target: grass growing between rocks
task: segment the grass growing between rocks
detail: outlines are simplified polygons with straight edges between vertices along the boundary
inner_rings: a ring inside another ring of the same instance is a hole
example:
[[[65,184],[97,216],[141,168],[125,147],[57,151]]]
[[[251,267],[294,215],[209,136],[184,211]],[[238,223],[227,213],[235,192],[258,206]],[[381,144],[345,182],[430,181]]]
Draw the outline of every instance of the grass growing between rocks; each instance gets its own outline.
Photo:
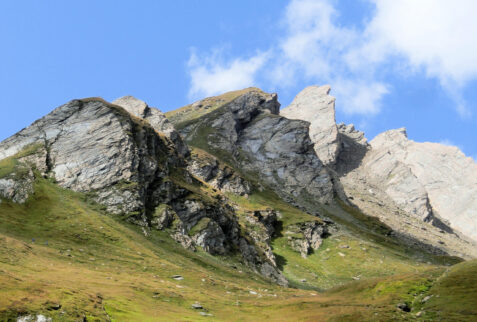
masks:
[[[335,233],[323,240],[323,244],[306,258],[302,258],[300,254],[291,248],[288,241],[287,227],[300,222],[319,220],[319,218],[306,213],[280,200],[273,192],[265,190],[251,194],[248,198],[227,194],[234,203],[247,210],[257,210],[271,208],[280,211],[282,217],[280,231],[272,241],[272,247],[278,262],[291,285],[296,287],[323,290],[347,283],[374,277],[382,277],[400,274],[421,273],[440,266],[440,262],[434,265],[433,256],[426,257],[426,261],[418,261],[407,254],[407,250],[403,245],[396,242],[392,247],[371,235],[359,235],[352,232],[345,232]]]
[[[166,233],[153,231],[147,238],[138,227],[126,224],[101,212],[97,206],[87,203],[81,194],[62,189],[45,179],[37,179],[35,193],[25,205],[18,205],[5,200],[0,203],[0,321],[14,321],[19,316],[30,314],[42,314],[56,321],[108,321],[205,320],[345,320],[408,319],[414,312],[406,313],[396,310],[396,303],[404,301],[413,302],[414,294],[421,299],[424,294],[437,294],[420,309],[440,317],[452,316],[467,317],[466,312],[472,313],[472,298],[465,294],[465,285],[455,282],[461,275],[475,286],[475,264],[454,267],[442,278],[443,267],[432,265],[411,265],[404,270],[406,260],[392,257],[383,260],[386,265],[374,265],[387,250],[364,245],[371,250],[361,253],[359,240],[341,236],[327,239],[319,251],[305,259],[288,248],[282,236],[274,240],[274,251],[285,259],[284,272],[292,281],[307,277],[307,283],[296,284],[303,287],[326,288],[342,283],[347,284],[326,292],[312,290],[277,287],[251,272],[233,257],[214,257],[202,251],[194,253],[184,249],[169,238]],[[456,285],[461,285],[462,295],[456,295],[455,303],[442,312],[432,308],[439,305],[437,295],[454,294]],[[265,196],[251,196],[248,207],[267,206]],[[359,281],[348,282],[355,271],[368,271]],[[278,205],[286,218],[299,210]],[[205,308],[197,311],[190,307],[197,301]],[[361,263],[364,257],[369,257],[368,267]],[[184,280],[175,280],[170,277],[181,274]],[[343,243],[349,244],[350,249],[340,249]],[[336,256],[337,252],[345,253],[346,257]],[[312,272],[319,276],[313,280]],[[421,295],[422,285],[426,288]]]
[[[212,112],[228,103],[232,101],[236,98],[250,91],[261,91],[260,89],[251,87],[246,89],[228,92],[224,94],[218,96],[205,98],[200,102],[201,106],[190,104],[175,110],[171,111],[165,113],[166,117],[173,123],[176,128],[182,128],[184,124],[189,122],[202,116]]]

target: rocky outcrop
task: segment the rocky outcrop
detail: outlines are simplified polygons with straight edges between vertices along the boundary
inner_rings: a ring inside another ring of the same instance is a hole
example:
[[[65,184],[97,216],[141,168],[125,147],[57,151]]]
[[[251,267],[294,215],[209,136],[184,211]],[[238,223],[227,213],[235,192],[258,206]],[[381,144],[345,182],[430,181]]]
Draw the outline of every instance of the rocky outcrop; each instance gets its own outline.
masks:
[[[7,177],[0,179],[0,197],[11,200],[16,203],[25,203],[30,196],[34,190],[33,186],[34,182],[34,176],[32,171],[28,169],[28,173],[18,178],[17,173],[13,173]]]
[[[476,199],[471,197],[477,195],[477,165],[455,148],[431,143],[418,143],[408,140],[404,129],[392,130],[379,135],[368,144],[363,132],[355,129],[353,125],[335,124],[334,98],[328,95],[330,86],[310,86],[298,94],[290,106],[282,110],[280,115],[310,122],[310,134],[317,154],[328,167],[334,178],[334,187],[337,195],[358,206],[363,212],[378,217],[403,236],[407,235],[458,256],[475,256],[472,243],[460,238],[456,235],[459,231],[465,236],[477,240]]]
[[[434,143],[419,143],[408,140],[405,129],[398,129],[389,131],[381,134],[371,141],[372,152],[364,160],[366,165],[372,166],[380,172],[388,170],[389,182],[385,183],[390,196],[399,204],[403,204],[403,196],[411,206],[411,212],[430,222],[435,218],[446,222],[454,229],[477,241],[477,190],[477,165],[472,159],[467,157],[457,148]],[[390,170],[389,167],[391,162],[395,165]],[[387,153],[388,159],[384,158]]]
[[[475,209],[470,197],[476,190],[474,181],[477,166],[470,158],[466,158],[457,148],[447,147],[432,143],[418,143],[408,140],[405,128],[383,132],[370,142],[365,154],[360,161],[340,172],[340,181],[349,199],[365,213],[379,218],[399,234],[419,241],[450,254],[466,258],[477,256],[476,244],[466,238],[475,238],[472,234],[476,220],[471,216]],[[444,203],[454,204],[453,210],[440,206]],[[358,139],[356,145],[364,147]]]
[[[246,217],[247,224],[250,225],[249,234],[254,241],[255,244],[260,246],[260,249],[263,253],[266,258],[271,262],[273,266],[276,266],[276,259],[271,247],[271,243],[272,237],[275,231],[275,227],[278,223],[278,213],[271,209],[266,209],[268,210],[255,211],[247,213]]]
[[[120,215],[128,221],[142,226],[145,236],[152,229],[168,229],[172,237],[186,248],[194,250],[197,246],[212,254],[230,254],[239,250],[244,260],[251,268],[285,286],[286,281],[274,264],[260,254],[260,246],[244,238],[245,233],[241,230],[234,209],[224,200],[200,191],[203,184],[188,173],[184,150],[180,153],[172,135],[171,126],[160,112],[153,110],[142,102],[129,97],[119,101],[127,110],[116,104],[111,104],[99,98],[75,100],[63,105],[25,129],[0,144],[0,156],[5,164],[19,164],[8,173],[2,168],[0,182],[0,195],[22,203],[33,191],[34,171],[53,180],[62,187],[85,193],[85,196],[103,205],[109,213]],[[220,188],[232,186],[224,183],[228,177],[223,174]]]
[[[191,155],[191,159],[188,166],[188,171],[192,174],[204,181],[216,189],[225,192],[229,192],[240,195],[246,195],[250,193],[251,189],[251,185],[244,179],[232,168],[222,163],[215,157],[202,150],[196,149]]]
[[[362,169],[367,171],[366,174],[370,181],[373,181],[380,185],[386,194],[400,206],[404,211],[425,221],[432,221],[434,216],[425,187],[421,183],[404,161],[405,147],[407,143],[407,136],[404,128],[396,130],[389,131],[382,134],[372,141],[372,149],[364,160]]]
[[[298,120],[291,120],[278,115],[280,105],[275,94],[269,94],[256,90],[251,90],[219,108],[192,121],[180,130],[186,141],[215,155],[221,156],[223,160],[231,163],[237,168],[251,176],[260,178],[263,183],[274,189],[277,193],[295,198],[312,198],[324,203],[332,201],[332,186],[329,174],[314,152],[308,129],[309,123]]]
[[[336,163],[335,162],[334,169],[341,175],[342,175],[357,168],[366,154],[370,147],[363,132],[356,130],[353,124],[348,125],[341,123],[337,125],[338,129],[340,148]]]
[[[293,225],[289,226],[284,234],[287,236],[288,242],[292,249],[300,253],[303,258],[306,258],[313,250],[317,250],[321,245],[324,238],[328,235],[328,231],[326,226],[323,222],[314,221],[312,222],[303,222]]]
[[[335,98],[329,94],[331,88],[328,84],[324,86],[310,86],[301,91],[295,98],[290,105],[280,111],[280,115],[290,119],[302,120],[310,122],[309,133],[311,140],[314,144],[314,148],[319,159],[326,165],[331,165],[335,163],[340,149],[339,134],[335,119]]]
[[[342,173],[349,171],[357,167],[364,156],[369,146],[363,132],[357,131],[352,124],[348,125],[341,123],[336,125],[335,114],[335,98],[329,94],[331,88],[329,85],[319,86],[308,86],[298,94],[290,105],[280,111],[280,115],[290,119],[306,121],[310,123],[309,131],[309,135],[314,147],[316,154],[323,163],[328,167]]]
[[[35,145],[40,146],[31,158],[35,167],[52,177],[62,187],[84,192],[91,192],[94,199],[107,206],[108,211],[112,213],[136,213],[143,218],[146,214],[150,196],[161,180],[168,175],[170,168],[184,164],[184,160],[177,153],[172,142],[166,137],[160,135],[146,122],[134,118],[122,108],[110,104],[100,99],[74,100],[60,107],[2,143],[0,149],[0,158],[11,157],[28,146]]]
[[[157,131],[163,133],[172,140],[178,153],[182,156],[186,157],[189,153],[188,147],[183,141],[179,134],[163,113],[159,109],[147,106],[147,103],[132,96],[124,96],[113,101],[112,104],[120,106],[133,115],[145,120]]]

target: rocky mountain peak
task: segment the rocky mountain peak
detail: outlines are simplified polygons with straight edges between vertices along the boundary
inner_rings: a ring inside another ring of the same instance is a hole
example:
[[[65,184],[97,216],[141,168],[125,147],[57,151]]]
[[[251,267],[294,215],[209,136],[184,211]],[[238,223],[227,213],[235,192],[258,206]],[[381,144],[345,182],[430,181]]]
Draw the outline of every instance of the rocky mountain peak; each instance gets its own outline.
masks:
[[[329,95],[331,88],[328,84],[323,86],[310,86],[301,91],[295,98],[290,105],[280,111],[280,115],[292,119],[297,119],[310,122],[309,134],[311,139],[315,144],[314,148],[318,157],[326,165],[334,164],[338,155],[340,146],[339,147],[338,131],[335,118],[335,98]]]
[[[406,128],[402,127],[404,128],[395,129],[386,131],[378,135],[369,143],[376,148],[380,147],[389,146],[396,144],[407,144],[409,140],[408,139]]]
[[[280,105],[275,94],[270,94],[254,89],[249,89],[239,92],[226,93],[222,96],[202,100],[200,104],[193,103],[190,107],[186,107],[189,112],[181,117],[174,118],[175,124],[187,142],[191,145],[216,155],[220,155],[223,161],[229,162],[246,173],[253,174],[253,178],[259,174],[263,183],[268,185],[281,195],[286,195],[293,198],[302,197],[307,194],[323,202],[330,202],[333,195],[332,191],[331,178],[313,149],[309,134],[309,123],[299,120],[286,118],[279,114]],[[211,105],[207,112],[201,110],[195,111],[194,106],[204,106],[204,101]],[[233,94],[234,98],[230,100],[221,99]],[[220,99],[221,104],[214,103]],[[186,115],[196,115],[193,118]]]
[[[366,213],[378,217],[404,236],[421,240],[425,240],[428,244],[460,256],[476,256],[476,252],[466,238],[476,239],[476,203],[470,195],[477,195],[477,172],[475,163],[468,160],[454,147],[448,147],[432,143],[418,143],[408,139],[406,128],[394,129],[381,133],[368,143],[364,133],[358,130],[351,124],[335,124],[335,99],[329,95],[330,86],[309,86],[298,94],[292,103],[281,111],[280,115],[292,119],[299,119],[310,123],[310,136],[317,155],[332,173],[336,174],[335,191],[343,190],[350,201]]]
[[[153,107],[149,107],[147,103],[132,96],[124,96],[113,101],[112,104],[119,106],[123,108],[132,115],[133,115],[146,121],[158,132],[163,133],[173,141],[179,154],[185,157],[189,154],[189,149],[184,143],[181,137],[167,118],[159,109]]]
[[[122,107],[128,111],[131,114],[141,118],[145,118],[146,117],[148,113],[149,107],[146,102],[132,96],[123,96],[123,97],[116,99],[111,103]]]
[[[112,104],[98,98],[92,98],[70,101],[1,143],[0,154],[3,158],[12,158],[1,164],[11,164],[11,170],[0,172],[0,196],[23,204],[35,191],[35,179],[41,176],[49,178],[61,187],[84,193],[85,198],[102,206],[109,214],[119,215],[127,221],[141,226],[145,235],[152,229],[169,229],[171,237],[185,247],[192,250],[199,246],[211,254],[227,254],[239,250],[245,263],[254,270],[282,285],[288,283],[277,269],[274,256],[269,249],[268,241],[261,246],[243,237],[246,233],[241,230],[234,208],[189,173],[182,148],[188,149],[181,137],[162,112],[133,97],[124,97]],[[211,169],[217,179],[217,187],[235,193],[246,193],[239,190],[247,184],[228,167]],[[265,100],[257,99],[258,104],[274,104]],[[264,251],[269,256],[261,256]]]

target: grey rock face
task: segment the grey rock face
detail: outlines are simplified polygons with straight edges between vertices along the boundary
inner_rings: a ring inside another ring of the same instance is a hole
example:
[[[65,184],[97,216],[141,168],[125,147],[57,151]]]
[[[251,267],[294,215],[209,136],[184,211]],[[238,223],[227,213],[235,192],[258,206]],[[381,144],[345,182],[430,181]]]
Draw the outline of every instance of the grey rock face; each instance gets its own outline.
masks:
[[[209,221],[204,229],[203,229],[193,236],[194,242],[208,252],[212,254],[225,254],[226,250],[224,246],[226,242],[226,237],[223,231],[219,225],[214,221]]]
[[[82,192],[93,191],[98,202],[105,204],[110,212],[117,213],[145,212],[148,195],[152,193],[153,183],[167,175],[170,167],[178,165],[184,162],[177,154],[172,143],[167,139],[158,135],[150,125],[133,119],[127,112],[100,99],[89,99],[85,100],[74,100],[60,107],[2,143],[0,149],[0,157],[4,158],[14,155],[28,145],[35,144],[43,145],[38,154],[46,156],[35,158],[37,168],[43,169],[53,177],[60,186]],[[163,162],[154,162],[159,159]]]
[[[275,231],[275,227],[277,224],[277,212],[271,209],[260,211],[255,211],[247,214],[246,220],[251,227],[249,230],[250,234],[256,245],[259,245],[262,251],[265,256],[274,267],[276,267],[276,259],[274,255],[270,244],[273,235]]]
[[[156,108],[150,107],[143,101],[131,96],[125,96],[120,98],[119,98],[112,102],[114,104],[120,106],[133,115],[149,122],[156,131],[163,133],[173,141],[179,154],[185,157],[189,154],[188,146],[183,141],[178,132],[174,128],[174,127],[160,110]]]
[[[375,160],[385,153],[391,154],[394,160],[403,164],[416,180],[422,187],[426,194],[428,205],[427,212],[444,220],[453,228],[467,236],[477,241],[477,193],[477,165],[472,159],[467,157],[457,148],[434,143],[419,143],[408,140],[404,129],[385,131],[370,142],[375,155],[370,155],[368,162],[374,162],[379,166],[387,166],[386,162]],[[415,208],[424,209],[423,201],[410,197],[408,202],[415,204]],[[399,201],[399,194],[390,194],[394,199]],[[419,196],[419,194],[412,192],[408,196]],[[421,209],[420,213],[424,215],[426,211]]]
[[[250,194],[251,189],[251,185],[230,167],[222,164],[214,157],[204,151],[192,153],[191,159],[188,166],[188,171],[192,174],[211,185],[213,187],[224,192],[231,192],[240,195]]]
[[[311,138],[318,156],[330,169],[330,173],[334,176],[335,190],[340,197],[346,199],[346,195],[366,213],[376,216],[403,235],[408,235],[456,255],[475,253],[469,243],[450,233],[458,231],[471,238],[476,238],[477,224],[475,206],[471,195],[477,195],[475,185],[477,172],[475,163],[454,148],[428,143],[416,143],[408,140],[404,129],[385,132],[368,143],[363,132],[357,131],[353,125],[335,124],[334,98],[328,95],[329,86],[310,86],[298,94],[290,106],[282,110],[280,114],[289,118],[309,121]]]
[[[308,135],[308,125],[304,122],[275,116],[269,117],[257,118],[242,131],[238,144],[241,152],[247,154],[242,163],[243,168],[251,172],[260,173],[263,179],[278,191],[287,193],[295,197],[299,197],[307,194],[324,203],[330,202],[332,198],[332,186],[329,174],[314,152],[313,147]]]
[[[122,214],[130,221],[142,226],[145,235],[150,228],[160,229],[171,228],[171,237],[190,250],[199,245],[212,254],[225,254],[246,245],[247,253],[242,255],[246,262],[259,273],[269,262],[260,257],[255,245],[243,239],[234,209],[224,202],[202,199],[179,183],[186,182],[194,186],[200,186],[200,182],[189,175],[186,169],[187,164],[171,138],[156,129],[164,130],[165,122],[162,116],[136,100],[129,99],[121,101],[136,117],[121,107],[96,98],[72,101],[58,108],[33,124],[0,144],[0,158],[15,157],[25,166],[29,163],[45,175],[54,179],[60,186],[85,193],[94,200],[106,206],[108,213]],[[21,202],[25,200],[31,192],[30,185],[34,181],[33,173],[18,181],[13,172],[12,177],[5,177],[0,179],[0,195]],[[284,279],[275,267],[274,273],[266,272],[271,278]]]
[[[337,172],[342,175],[358,167],[366,154],[370,147],[363,132],[356,130],[353,124],[348,125],[341,123],[337,125],[338,129],[340,148],[336,163],[334,167]]]
[[[279,272],[275,266],[265,259],[259,255],[256,248],[251,246],[246,240],[242,238],[240,242],[239,248],[242,255],[246,260],[248,262],[254,263],[253,266],[258,268],[258,272],[264,276],[274,281],[278,284],[283,286],[287,286],[288,282],[283,275]]]
[[[323,238],[328,234],[327,226],[322,223],[315,221],[311,222],[305,222],[290,226],[286,232],[285,231],[285,236],[288,235],[288,242],[291,247],[296,251],[300,253],[303,258],[305,258],[309,255],[312,250],[317,250],[321,246]],[[296,237],[301,236],[303,237]]]
[[[372,151],[365,158],[363,168],[366,169],[371,180],[375,180],[382,186],[384,191],[405,211],[425,221],[431,221],[433,216],[432,211],[430,206],[426,189],[421,184],[418,179],[407,165],[402,160],[398,155],[404,153],[404,146],[401,144],[406,144],[407,138],[404,128],[399,130],[386,132],[384,135],[400,146],[395,148],[395,152],[385,148],[381,149],[378,144],[374,142]],[[379,136],[375,139],[379,140]]]
[[[456,148],[433,143],[418,143],[408,140],[405,128],[383,132],[371,141],[366,153],[358,165],[342,173],[340,180],[347,194],[357,206],[366,213],[377,217],[401,234],[406,235],[443,250],[447,253],[466,258],[477,256],[476,243],[465,238],[475,238],[474,229],[476,223],[474,198],[469,197],[476,191],[477,165],[471,159],[466,157]]]
[[[332,198],[332,186],[329,174],[315,154],[308,133],[309,123],[297,120],[290,120],[278,115],[279,105],[275,94],[268,94],[258,91],[250,91],[211,113],[204,116],[180,130],[187,141],[198,145],[203,148],[199,139],[207,142],[204,148],[216,155],[223,155],[238,168],[250,174],[258,175],[262,181],[279,193],[297,197],[305,195],[309,195],[322,202],[330,202]]]
[[[12,178],[4,178],[0,179],[0,197],[11,200],[14,202],[22,204],[26,202],[29,197],[33,192],[33,187],[34,177],[30,170],[30,172],[28,175],[20,179]]]
[[[330,89],[329,85],[323,86],[310,86],[306,88],[298,94],[290,105],[280,111],[280,115],[290,119],[302,120],[310,122],[309,135],[314,144],[314,148],[319,159],[326,165],[330,165],[335,163],[340,149],[338,130],[335,119],[335,98],[329,95]]]

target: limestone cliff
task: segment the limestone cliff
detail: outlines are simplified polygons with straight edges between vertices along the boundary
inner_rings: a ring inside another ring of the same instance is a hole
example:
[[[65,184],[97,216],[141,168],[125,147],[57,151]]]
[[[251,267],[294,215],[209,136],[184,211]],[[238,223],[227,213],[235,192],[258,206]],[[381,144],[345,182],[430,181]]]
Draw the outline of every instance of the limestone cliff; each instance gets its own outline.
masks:
[[[334,164],[338,155],[340,147],[338,135],[339,135],[335,119],[335,98],[329,95],[331,88],[328,84],[324,86],[310,86],[306,88],[298,94],[290,105],[280,111],[280,115],[290,119],[296,119],[310,122],[309,134],[313,143],[315,143],[314,148],[319,159],[326,165]]]
[[[317,155],[325,160],[330,172],[335,175],[335,192],[357,206],[365,213],[377,217],[404,236],[409,236],[428,244],[459,256],[477,256],[476,247],[467,238],[477,240],[477,213],[476,209],[477,181],[477,165],[471,158],[467,158],[456,148],[433,143],[419,143],[408,140],[405,129],[393,130],[380,134],[368,144],[363,132],[357,131],[353,125],[335,124],[334,98],[328,95],[330,86],[310,86],[298,94],[290,106],[281,111],[281,115],[310,122],[310,135],[313,141]]]

